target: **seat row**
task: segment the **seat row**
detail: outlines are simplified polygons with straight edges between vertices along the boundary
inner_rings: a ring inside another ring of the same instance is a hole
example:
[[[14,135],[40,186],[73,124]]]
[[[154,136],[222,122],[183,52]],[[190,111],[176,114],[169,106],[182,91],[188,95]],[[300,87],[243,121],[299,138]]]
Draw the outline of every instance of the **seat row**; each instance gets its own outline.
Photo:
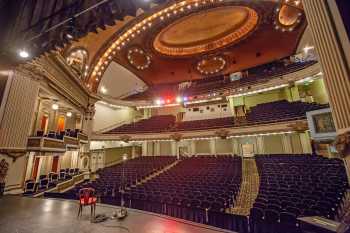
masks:
[[[344,197],[349,187],[345,169],[342,160],[325,158],[320,156],[302,155],[256,155],[256,161],[260,179],[260,186],[258,196],[250,212],[250,223],[252,232],[262,233],[263,232],[275,233],[286,232],[299,232],[296,218],[303,216],[322,216],[329,219],[334,219],[336,218]],[[281,231],[281,226],[283,230],[288,224],[289,230]]]
[[[40,175],[37,182],[33,179],[26,180],[24,184],[24,188],[23,195],[33,195],[37,193],[43,192],[48,189],[53,188],[59,183],[70,179],[74,176],[79,174],[80,172],[79,168],[68,168],[66,169],[62,169],[58,172],[60,173],[50,172],[49,174],[45,175]]]

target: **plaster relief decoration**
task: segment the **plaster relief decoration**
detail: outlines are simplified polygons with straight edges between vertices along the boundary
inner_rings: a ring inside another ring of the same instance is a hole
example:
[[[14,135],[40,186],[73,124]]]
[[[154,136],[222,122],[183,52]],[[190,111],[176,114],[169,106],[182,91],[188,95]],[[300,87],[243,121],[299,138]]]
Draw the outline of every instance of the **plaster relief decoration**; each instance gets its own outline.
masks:
[[[231,6],[227,7],[219,7],[197,12],[181,18],[170,24],[158,33],[153,42],[153,46],[156,51],[164,55],[173,56],[186,56],[198,54],[215,50],[235,43],[246,37],[251,32],[254,30],[258,23],[258,13],[252,8],[244,6]]]
[[[304,132],[309,129],[308,124],[307,122],[303,121],[298,121],[292,124],[289,124],[288,127],[292,129],[292,131],[300,132]]]
[[[346,133],[339,135],[337,137],[334,143],[336,149],[340,155],[340,156],[344,158],[350,155],[350,132],[346,132]]]
[[[88,66],[87,67],[88,54],[86,50],[82,48],[74,48],[70,50],[67,55],[66,58],[67,63],[80,78],[84,78],[87,76]]]
[[[201,74],[208,75],[215,74],[221,71],[225,68],[226,62],[226,61],[223,57],[219,56],[215,56],[213,57],[205,58],[198,62],[196,66],[197,72],[198,70]]]
[[[170,134],[170,138],[175,141],[177,142],[181,141],[181,140],[183,136],[183,135],[179,133],[175,133],[171,135]]]
[[[9,166],[9,165],[6,161],[5,159],[2,159],[0,163],[0,198],[3,195],[5,187],[5,178],[6,178]]]
[[[281,0],[281,1],[280,5],[276,8],[276,13],[274,23],[276,31],[277,30],[281,30],[282,32],[293,31],[300,25],[304,15],[303,12],[303,7],[301,1],[302,0]]]
[[[221,138],[222,139],[226,139],[228,137],[229,131],[225,129],[220,129],[216,131],[215,134],[217,136]]]
[[[131,137],[132,136],[126,135],[122,135],[121,137],[120,135],[120,140],[126,143],[128,143],[130,141]]]
[[[127,58],[130,64],[134,67],[139,70],[143,70],[149,68],[150,64],[151,64],[151,60],[150,56],[145,53],[142,49],[138,48],[133,48],[129,49],[127,54]]]

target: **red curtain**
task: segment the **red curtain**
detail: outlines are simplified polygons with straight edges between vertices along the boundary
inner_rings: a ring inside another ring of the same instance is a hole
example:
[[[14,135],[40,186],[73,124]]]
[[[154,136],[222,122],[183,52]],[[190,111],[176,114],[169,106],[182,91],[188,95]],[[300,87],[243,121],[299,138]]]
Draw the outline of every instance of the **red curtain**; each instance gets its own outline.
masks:
[[[52,168],[52,172],[58,173],[57,172],[58,168],[59,156],[55,156],[53,159]]]
[[[40,159],[40,157],[36,157],[38,158],[35,158],[33,169],[32,177],[35,181],[37,176],[38,170]]]

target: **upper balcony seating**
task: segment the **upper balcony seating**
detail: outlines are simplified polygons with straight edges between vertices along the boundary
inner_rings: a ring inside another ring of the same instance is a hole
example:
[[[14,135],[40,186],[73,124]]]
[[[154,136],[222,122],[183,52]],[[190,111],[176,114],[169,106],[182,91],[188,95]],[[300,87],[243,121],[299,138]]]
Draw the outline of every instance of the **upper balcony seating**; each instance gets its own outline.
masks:
[[[328,107],[328,104],[324,105],[313,103],[300,102],[300,101],[293,102],[289,102],[285,100],[271,102],[269,103],[259,104],[252,108],[248,113],[245,121],[240,122],[240,125],[244,125],[249,124],[247,125],[255,124],[276,122],[292,120],[302,119],[306,117],[306,112],[320,109]]]
[[[46,135],[42,130],[39,130],[37,131],[35,136],[40,137],[46,137],[63,140],[63,137],[66,136],[77,138],[78,137],[78,133],[82,133],[82,130],[78,129],[73,129],[75,130],[70,129],[66,129],[66,130],[58,132],[53,131],[49,131]]]
[[[293,63],[286,65],[280,62],[276,62],[252,68],[247,71],[247,75],[239,80],[234,81],[230,82],[229,78],[222,76],[212,78],[208,78],[204,80],[195,81],[190,87],[182,91],[182,95],[187,96],[192,96],[204,94],[215,91],[216,92],[222,92],[229,89],[245,87],[269,81],[279,76],[285,75],[290,73],[295,72],[310,66],[316,63],[316,61],[308,61],[304,62]]]
[[[342,203],[345,192],[349,187],[346,172],[343,162],[339,159],[330,159],[318,156],[304,155],[256,155],[256,161],[260,178],[260,184],[259,193],[250,214],[250,221],[252,232],[297,232],[296,221],[296,217],[307,216],[323,216],[330,219],[334,219],[337,213],[338,208]],[[279,227],[283,230],[278,231]],[[290,229],[287,231],[282,229]]]
[[[201,120],[185,121],[179,122],[174,126],[173,130],[177,131],[192,130],[211,129],[220,128],[233,127],[234,125],[234,118],[232,117],[223,117],[225,118],[220,118]]]
[[[298,101],[296,102],[289,102],[284,100],[269,103],[259,104],[254,107],[247,113],[246,117],[228,117],[212,119],[175,122],[175,117],[170,115],[162,116],[156,116],[131,124],[123,125],[107,132],[105,134],[138,133],[156,133],[174,131],[181,131],[200,130],[222,128],[237,127],[251,125],[289,121],[291,120],[306,119],[306,112],[328,107],[328,105],[324,105],[313,103],[307,103]]]
[[[135,132],[139,133],[150,132],[158,132],[165,131],[171,128],[174,124],[176,119],[175,116],[171,115],[160,115],[158,116],[154,116],[148,119],[144,119],[134,123],[126,124],[111,130],[106,133],[122,133]]]

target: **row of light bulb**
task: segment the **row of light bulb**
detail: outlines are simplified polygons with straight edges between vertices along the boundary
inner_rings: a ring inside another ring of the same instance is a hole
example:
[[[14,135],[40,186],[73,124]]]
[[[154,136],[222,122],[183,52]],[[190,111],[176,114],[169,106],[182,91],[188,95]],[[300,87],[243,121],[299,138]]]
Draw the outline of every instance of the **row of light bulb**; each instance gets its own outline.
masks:
[[[220,67],[217,68],[213,70],[207,71],[208,70],[203,70],[202,67],[207,61],[208,63],[208,60],[203,60],[198,63],[196,69],[197,67],[197,69],[200,73],[208,75],[209,74],[213,74],[217,73],[222,70],[223,70],[226,64],[225,58],[224,60],[222,57],[214,57],[213,60],[216,61],[220,61],[221,63]]]
[[[140,22],[136,24],[125,32],[114,42],[112,44],[98,61],[93,70],[92,75],[95,79],[95,81],[99,81],[99,80],[107,66],[112,60],[116,53],[124,47],[134,38],[138,35],[150,28],[153,26],[156,20],[163,21],[166,17],[168,18],[172,16],[172,15],[176,15],[180,12],[185,12],[186,8],[188,10],[199,7],[201,5],[213,4],[215,2],[223,2],[223,0],[185,0],[180,2],[172,4],[172,5],[146,18]]]
[[[54,111],[55,109],[55,111],[59,109],[59,105],[57,103],[53,103],[55,104],[51,104],[53,105],[51,106]],[[67,117],[71,117],[72,116],[72,112],[68,111],[66,114]]]

